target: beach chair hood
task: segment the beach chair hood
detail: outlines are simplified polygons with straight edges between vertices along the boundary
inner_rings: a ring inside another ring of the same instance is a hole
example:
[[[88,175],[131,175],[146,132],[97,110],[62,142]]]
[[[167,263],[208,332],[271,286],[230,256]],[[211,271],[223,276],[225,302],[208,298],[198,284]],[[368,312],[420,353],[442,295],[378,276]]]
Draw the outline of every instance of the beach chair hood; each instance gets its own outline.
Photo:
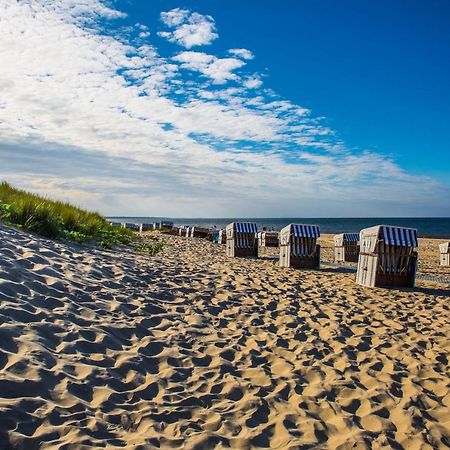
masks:
[[[418,247],[417,230],[412,228],[408,228],[385,225],[379,225],[361,230],[360,235],[360,241],[361,251],[371,253],[375,252],[378,243],[382,241],[386,245],[393,246],[414,248]]]

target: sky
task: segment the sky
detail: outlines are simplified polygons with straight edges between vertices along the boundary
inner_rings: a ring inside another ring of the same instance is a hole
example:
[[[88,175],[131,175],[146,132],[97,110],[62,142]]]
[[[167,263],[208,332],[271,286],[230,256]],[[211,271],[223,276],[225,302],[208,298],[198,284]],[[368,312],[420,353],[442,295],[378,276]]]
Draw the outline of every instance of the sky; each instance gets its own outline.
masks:
[[[110,215],[188,217],[323,217],[450,216],[450,144],[450,2],[443,0],[315,0],[280,0],[275,2],[252,0],[116,0],[0,0],[0,178],[20,187]]]

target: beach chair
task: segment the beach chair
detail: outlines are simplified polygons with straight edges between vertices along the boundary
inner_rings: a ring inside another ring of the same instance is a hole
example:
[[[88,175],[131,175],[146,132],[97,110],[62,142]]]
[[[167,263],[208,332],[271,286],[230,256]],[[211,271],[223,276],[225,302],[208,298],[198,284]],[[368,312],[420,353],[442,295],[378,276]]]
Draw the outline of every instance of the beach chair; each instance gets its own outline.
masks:
[[[174,223],[170,221],[162,221],[159,225],[159,229],[163,231],[171,231],[174,225]]]
[[[335,262],[357,262],[359,254],[359,233],[342,233],[334,236],[335,254]]]
[[[117,228],[120,228],[124,225],[120,222],[109,222],[110,225]]]
[[[223,245],[227,244],[226,243],[226,230],[224,229],[220,229],[219,232],[218,238],[217,240],[218,244]]]
[[[140,228],[139,224],[131,223],[124,223],[123,226],[125,228],[130,229],[134,231],[139,231],[140,229]]]
[[[440,265],[443,266],[450,266],[450,242],[445,242],[447,243],[442,243],[439,245],[440,255]]]
[[[141,232],[149,231],[154,230],[154,224],[152,223],[144,223],[140,225],[139,230]]]
[[[258,251],[258,255],[262,255],[268,253],[268,249],[273,248],[278,248],[279,244],[279,233],[274,231],[262,231],[257,233]]]
[[[209,230],[206,228],[194,226],[192,228],[191,226],[190,236],[192,237],[203,238],[207,238]]]
[[[213,228],[211,228],[208,230],[208,234],[207,239],[212,242],[217,243],[219,232],[220,230]]]
[[[185,229],[185,237],[190,237],[191,235],[191,227],[187,226]]]
[[[357,270],[356,283],[362,285],[372,287],[414,287],[418,256],[417,252],[418,242],[416,229],[384,225],[380,225],[361,230],[360,235],[360,251]]]
[[[173,226],[170,230],[169,232],[168,230],[168,234],[176,236],[179,236],[179,232],[180,228],[176,226]]]
[[[234,222],[226,225],[226,255],[232,257],[258,257],[258,249],[256,236],[257,230],[256,223],[244,222]]]
[[[320,245],[317,244],[317,240],[320,236],[320,231],[319,226],[306,224],[289,224],[281,230],[279,234],[280,252],[280,266],[285,267],[315,269],[320,269]]]

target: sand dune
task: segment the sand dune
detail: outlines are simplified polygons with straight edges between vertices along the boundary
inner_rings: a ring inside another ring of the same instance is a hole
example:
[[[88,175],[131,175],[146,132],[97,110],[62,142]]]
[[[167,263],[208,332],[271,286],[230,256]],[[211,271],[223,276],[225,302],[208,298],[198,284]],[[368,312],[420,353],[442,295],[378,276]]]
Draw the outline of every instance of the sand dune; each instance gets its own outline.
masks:
[[[444,448],[450,447],[449,338],[450,286],[419,283],[417,290],[394,290],[370,289],[354,285],[354,275],[330,268],[320,271],[301,271],[279,268],[274,260],[234,260],[226,258],[223,247],[201,240],[166,236],[166,251],[152,258],[124,251],[105,251],[44,240],[0,225],[0,449],[159,448],[191,449],[308,448],[398,448],[411,449]],[[435,274],[440,268],[425,254],[421,269]]]

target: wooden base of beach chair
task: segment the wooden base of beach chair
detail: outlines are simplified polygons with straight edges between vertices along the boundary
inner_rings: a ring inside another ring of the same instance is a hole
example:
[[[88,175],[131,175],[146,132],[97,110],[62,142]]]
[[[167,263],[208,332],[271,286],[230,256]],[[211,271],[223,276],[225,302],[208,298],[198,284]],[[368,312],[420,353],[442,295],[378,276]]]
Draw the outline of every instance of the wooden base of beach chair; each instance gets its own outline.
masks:
[[[289,252],[289,246],[284,246],[280,247],[280,267],[286,267],[304,269],[320,269],[320,245],[316,245],[316,250],[314,256],[295,256]]]
[[[335,247],[335,262],[358,262],[359,252],[359,246],[355,249],[350,249],[343,246],[341,247]]]
[[[235,246],[233,240],[228,240],[226,243],[226,255],[232,257],[258,257],[258,247],[255,245],[254,247],[244,248],[240,248]]]
[[[208,230],[202,230],[194,229],[191,235],[192,237],[203,238],[207,238],[208,236]]]
[[[402,273],[383,273],[379,266],[379,255],[360,254],[359,256],[356,280],[356,283],[364,286],[373,287],[398,288],[411,288],[415,286],[415,278],[417,266],[417,252],[414,252],[409,261],[408,267]]]

